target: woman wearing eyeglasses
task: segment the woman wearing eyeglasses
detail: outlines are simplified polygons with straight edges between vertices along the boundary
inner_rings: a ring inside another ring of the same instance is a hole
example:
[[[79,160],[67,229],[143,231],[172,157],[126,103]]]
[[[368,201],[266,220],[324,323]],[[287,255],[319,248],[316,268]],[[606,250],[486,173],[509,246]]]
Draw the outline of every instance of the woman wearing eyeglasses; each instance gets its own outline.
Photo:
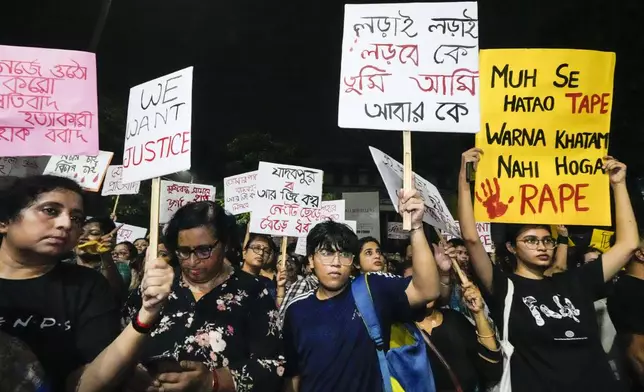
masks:
[[[271,238],[265,235],[257,234],[250,234],[249,239],[243,252],[243,262],[242,271],[243,271],[259,279],[274,300],[277,298],[277,285],[275,281],[261,275],[262,268],[269,262],[277,250],[275,245]]]
[[[145,352],[144,360],[138,370],[136,378],[130,385],[131,390],[143,391],[152,389],[166,392],[177,391],[278,391],[283,370],[282,348],[274,301],[257,278],[232,267],[230,260],[240,247],[234,224],[221,207],[211,201],[187,204],[178,210],[169,223],[165,233],[165,245],[177,268],[173,290]],[[128,302],[126,313],[130,315],[140,299],[135,294]]]
[[[492,264],[477,234],[473,211],[470,187],[466,174],[466,165],[471,162],[476,165],[481,158],[482,150],[475,148],[463,153],[459,180],[459,216],[461,231],[475,271],[487,295],[486,299],[503,337],[501,344],[504,356],[504,372],[500,387],[501,392],[512,391],[530,392],[553,391],[622,391],[622,387],[614,376],[602,347],[593,304],[595,300],[604,296],[604,286],[627,262],[638,245],[637,225],[625,183],[626,166],[611,157],[605,157],[603,168],[609,177],[615,203],[616,244],[598,259],[579,268],[548,276],[544,273],[551,266],[557,241],[551,236],[550,226],[538,224],[516,225],[508,231],[506,247],[515,262],[514,273],[505,274]],[[564,243],[568,240],[560,236],[558,240]]]

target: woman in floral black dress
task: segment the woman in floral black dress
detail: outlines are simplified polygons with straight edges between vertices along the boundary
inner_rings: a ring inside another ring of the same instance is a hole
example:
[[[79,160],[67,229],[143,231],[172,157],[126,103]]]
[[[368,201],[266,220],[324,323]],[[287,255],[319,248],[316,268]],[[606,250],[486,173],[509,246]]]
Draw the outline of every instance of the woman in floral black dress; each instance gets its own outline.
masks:
[[[274,302],[266,289],[255,277],[232,268],[227,256],[238,250],[240,246],[231,221],[222,208],[214,203],[205,201],[186,205],[177,211],[167,227],[165,245],[178,267],[172,293],[161,315],[161,319],[145,351],[145,358],[164,356],[180,361],[183,371],[150,375],[151,386],[165,392],[188,390],[229,392],[262,391],[276,391],[280,389],[284,363],[280,330],[277,325],[277,312]],[[126,318],[131,316],[140,299],[139,295],[132,295],[124,310]]]

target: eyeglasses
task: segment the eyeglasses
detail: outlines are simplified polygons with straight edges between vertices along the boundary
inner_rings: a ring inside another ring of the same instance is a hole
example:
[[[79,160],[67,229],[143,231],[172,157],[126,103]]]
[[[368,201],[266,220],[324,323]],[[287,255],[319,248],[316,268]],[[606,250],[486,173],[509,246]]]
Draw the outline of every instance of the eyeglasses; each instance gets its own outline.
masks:
[[[321,250],[317,252],[323,265],[332,265],[335,258],[338,257],[340,264],[344,266],[348,266],[352,264],[354,256],[351,252],[346,252],[334,251],[336,252],[325,250]]]
[[[272,249],[265,247],[260,246],[262,245],[258,245],[249,247],[256,255],[265,256],[269,256],[273,254]]]
[[[179,259],[186,260],[190,258],[193,253],[197,259],[207,259],[211,257],[213,250],[218,246],[219,242],[218,240],[215,244],[209,245],[200,245],[193,248],[187,247],[180,247],[176,249],[175,253]]]
[[[541,242],[546,249],[551,250],[556,247],[556,242],[554,238],[550,237],[546,237],[542,239],[538,239],[537,237],[526,237],[523,239],[517,241],[523,242],[528,249],[532,250],[536,250]]]

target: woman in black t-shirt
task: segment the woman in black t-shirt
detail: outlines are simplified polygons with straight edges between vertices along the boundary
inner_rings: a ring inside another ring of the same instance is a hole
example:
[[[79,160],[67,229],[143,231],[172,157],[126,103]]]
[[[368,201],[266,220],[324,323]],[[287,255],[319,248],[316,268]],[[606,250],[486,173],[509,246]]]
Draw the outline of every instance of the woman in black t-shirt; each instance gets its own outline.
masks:
[[[622,387],[614,376],[600,342],[593,302],[604,293],[604,284],[624,266],[639,244],[637,225],[625,183],[626,165],[606,156],[603,168],[608,175],[615,199],[616,241],[614,246],[597,260],[578,268],[547,277],[543,274],[552,263],[556,242],[551,236],[550,225],[534,224],[520,225],[508,236],[506,246],[517,262],[513,273],[505,274],[493,265],[479,239],[475,224],[470,188],[466,173],[466,164],[478,164],[483,150],[475,148],[463,153],[459,180],[459,217],[462,234],[476,274],[488,296],[486,300],[501,331],[504,355],[509,357],[501,384],[501,391],[541,392],[546,391],[580,391],[589,392],[620,391]],[[506,200],[499,199],[498,179],[481,179],[486,192],[477,191],[477,200],[497,215],[507,211]],[[568,242],[560,236],[558,240]]]
[[[84,218],[83,190],[74,181],[56,176],[36,176],[14,180],[10,188],[0,191],[0,234],[2,241],[0,248],[0,330],[25,342],[37,357],[54,392],[73,389],[80,392],[113,390],[122,382],[122,376],[135,362],[151,328],[158,318],[160,308],[170,293],[173,271],[166,263],[159,260],[151,260],[147,263],[144,281],[144,299],[133,324],[128,325],[120,335],[118,311],[108,283],[101,274],[89,268],[60,262],[61,258],[75,246],[79,238]]]

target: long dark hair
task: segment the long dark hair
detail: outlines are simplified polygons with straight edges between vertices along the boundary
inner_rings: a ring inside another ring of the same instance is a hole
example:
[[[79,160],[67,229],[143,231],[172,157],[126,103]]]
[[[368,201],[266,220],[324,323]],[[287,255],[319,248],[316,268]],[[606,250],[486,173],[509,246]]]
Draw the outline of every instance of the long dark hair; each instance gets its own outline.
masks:
[[[174,215],[169,222],[164,234],[164,243],[174,263],[179,263],[176,259],[176,254],[179,232],[183,230],[187,230],[199,227],[204,227],[210,229],[223,245],[225,250],[225,257],[234,265],[239,265],[241,262],[241,242],[238,233],[234,216],[228,215],[224,209],[213,201],[201,201],[200,202],[190,203],[180,208]]]

